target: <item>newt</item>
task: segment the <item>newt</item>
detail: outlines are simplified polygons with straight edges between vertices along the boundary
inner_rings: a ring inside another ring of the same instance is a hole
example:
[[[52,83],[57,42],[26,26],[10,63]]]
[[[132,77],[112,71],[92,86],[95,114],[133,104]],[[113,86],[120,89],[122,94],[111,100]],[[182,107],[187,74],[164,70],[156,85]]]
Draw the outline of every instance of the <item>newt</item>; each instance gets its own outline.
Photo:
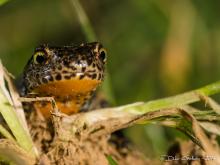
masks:
[[[69,115],[80,112],[84,109],[85,105],[91,100],[93,94],[104,79],[105,67],[107,59],[107,52],[99,42],[93,42],[91,43],[86,43],[74,46],[65,46],[55,47],[44,45],[36,48],[33,54],[27,63],[24,69],[22,79],[20,82],[20,95],[24,97],[52,97],[55,99],[58,109],[63,113]],[[48,147],[53,142],[54,134],[51,124],[51,120],[39,120],[29,116],[28,119],[32,137],[34,141],[43,152],[48,152]],[[111,135],[113,136],[107,138],[107,148],[109,148],[118,155],[120,155],[120,159],[126,162],[129,158],[140,159],[136,156],[137,151],[133,149],[130,141],[119,131],[118,131]],[[41,112],[45,119],[48,119],[51,115],[52,106],[51,103],[44,101],[40,101],[36,102],[33,102],[34,109]],[[89,155],[91,150],[86,148],[93,146],[96,148],[96,152],[100,149],[101,154],[103,154],[103,142],[97,144],[99,140],[91,141],[87,139],[85,148],[82,147],[76,148],[81,150]],[[103,107],[103,102],[98,102],[96,106]],[[98,97],[91,101],[99,101]],[[74,153],[80,155],[78,151]],[[35,110],[30,112],[36,112]],[[68,157],[73,155],[65,156]],[[62,159],[63,155],[61,155]]]
[[[100,43],[96,42],[90,43],[84,43],[79,45],[73,46],[68,46],[54,47],[46,45],[41,46],[36,48],[34,52],[24,69],[22,81],[22,87],[23,85],[22,94],[24,96],[31,96],[33,95],[39,97],[54,97],[58,108],[61,112],[70,115],[79,112],[86,103],[89,100],[96,89],[101,83],[103,81],[106,61],[107,59],[107,52]],[[45,118],[50,117],[50,113],[52,109],[51,103],[46,102],[34,102],[34,107],[42,113]]]

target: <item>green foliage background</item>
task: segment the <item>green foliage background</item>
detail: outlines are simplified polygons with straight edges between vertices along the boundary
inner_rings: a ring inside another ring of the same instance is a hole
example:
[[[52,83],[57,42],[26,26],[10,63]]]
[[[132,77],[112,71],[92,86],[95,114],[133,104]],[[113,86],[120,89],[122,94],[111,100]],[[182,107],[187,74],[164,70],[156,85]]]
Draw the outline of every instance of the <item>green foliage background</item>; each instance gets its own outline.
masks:
[[[220,15],[219,11],[220,1],[191,0],[120,0],[81,0],[80,2],[86,12],[98,39],[108,49],[108,71],[113,94],[116,101],[116,105],[120,105],[140,101],[145,101],[178,93],[195,88],[219,80],[220,70],[220,26],[219,19]],[[0,57],[10,72],[17,76],[21,73],[25,64],[32,54],[35,47],[43,43],[48,43],[52,45],[60,45],[77,44],[86,41],[87,37],[84,34],[79,22],[72,0],[60,1],[62,0],[47,0],[29,1],[22,0],[18,1],[10,1],[0,6]],[[171,145],[174,139],[182,134],[174,130],[152,125],[145,126],[135,126],[125,131],[125,134],[129,136],[138,146],[142,150],[148,155],[155,156],[165,153],[167,148]],[[7,1],[3,0],[0,4]]]

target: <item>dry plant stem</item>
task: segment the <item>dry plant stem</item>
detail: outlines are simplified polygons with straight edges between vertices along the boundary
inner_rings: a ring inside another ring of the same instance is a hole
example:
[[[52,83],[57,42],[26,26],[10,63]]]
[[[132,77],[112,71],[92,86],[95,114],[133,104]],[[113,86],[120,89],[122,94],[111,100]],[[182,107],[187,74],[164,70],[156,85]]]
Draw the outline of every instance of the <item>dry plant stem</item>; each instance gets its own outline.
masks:
[[[29,102],[44,101],[51,102],[52,107],[53,105],[54,113],[55,113],[59,112],[57,111],[58,109],[56,105],[55,101],[53,97],[39,97],[31,98],[25,97],[21,97],[18,99],[22,102]]]
[[[135,115],[128,112],[122,111],[120,110],[126,107],[131,105],[127,105],[125,106],[113,108],[109,108],[97,110],[85,113],[82,113],[63,118],[62,119],[62,128],[71,136],[75,136],[76,135],[81,137],[82,138],[86,138],[96,134],[109,134],[120,128],[124,127],[124,124],[131,121],[139,116],[140,115]],[[140,104],[139,102],[138,105]]]
[[[134,121],[142,115],[146,113],[153,112],[163,109],[181,107],[184,105],[199,101],[201,95],[211,95],[220,92],[220,82],[215,83],[211,84],[199,89],[182,94],[162,99],[155,100],[144,103],[133,104],[114,108],[101,109],[83,114],[74,115],[70,117],[63,119],[63,125],[68,124],[64,128],[70,129],[74,133],[85,132],[84,127],[90,128],[90,130],[86,129],[87,134],[90,132],[95,132],[93,131],[97,129],[101,131],[95,131],[96,132],[106,132],[110,133],[116,130],[126,127],[127,124],[130,125],[132,120]],[[68,125],[73,125],[69,128]]]
[[[62,130],[60,126],[60,118],[67,115],[61,113],[59,110],[53,97],[43,97],[29,98],[21,97],[18,99],[22,102],[29,102],[44,101],[50,102],[52,106],[51,113],[52,117],[52,121],[55,131],[55,135],[58,136],[61,134]],[[43,119],[43,116],[42,117]]]
[[[58,115],[60,115],[60,113],[55,101],[53,97],[39,97],[31,98],[25,97],[21,97],[18,99],[22,102],[31,102],[42,101],[46,101],[51,103],[52,107],[52,109],[51,114]]]
[[[220,136],[220,126],[216,124],[209,122],[199,122],[200,126],[208,132],[209,132],[213,134],[218,135]]]

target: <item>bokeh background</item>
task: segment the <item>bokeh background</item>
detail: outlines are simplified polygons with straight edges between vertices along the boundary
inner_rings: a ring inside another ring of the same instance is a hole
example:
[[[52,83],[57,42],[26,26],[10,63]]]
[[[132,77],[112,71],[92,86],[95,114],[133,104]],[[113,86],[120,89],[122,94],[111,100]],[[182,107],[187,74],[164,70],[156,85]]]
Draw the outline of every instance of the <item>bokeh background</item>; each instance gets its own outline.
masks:
[[[216,0],[209,1],[201,0],[100,0],[48,0],[26,1],[25,0],[13,1],[0,0],[0,57],[4,64],[10,72],[17,76],[21,73],[25,64],[32,54],[35,47],[46,42],[52,45],[60,45],[77,44],[95,39],[103,43],[108,52],[108,73],[107,77],[110,88],[106,87],[113,98],[112,101],[115,106],[141,101],[146,101],[172,95],[202,86],[220,79],[220,13],[219,11],[220,1]],[[136,126],[124,131],[127,136],[147,155],[157,157],[165,153],[168,147],[173,143],[176,138],[186,138],[183,134],[173,129],[152,124],[145,126]],[[81,21],[86,18],[91,25],[82,26]],[[86,15],[82,15],[84,10]]]

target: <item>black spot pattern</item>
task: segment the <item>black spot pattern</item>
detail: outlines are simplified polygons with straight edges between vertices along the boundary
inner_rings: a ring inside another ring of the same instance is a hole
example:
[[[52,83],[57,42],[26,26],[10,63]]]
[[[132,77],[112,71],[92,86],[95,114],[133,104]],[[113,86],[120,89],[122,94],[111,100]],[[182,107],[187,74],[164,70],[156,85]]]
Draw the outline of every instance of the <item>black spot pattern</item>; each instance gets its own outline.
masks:
[[[97,76],[97,74],[93,74],[92,77],[92,79],[95,79]]]
[[[49,82],[48,81],[46,78],[42,78],[42,82],[45,83]]]
[[[80,75],[79,79],[81,80],[82,79],[86,76],[84,75]]]
[[[68,76],[64,76],[65,79],[70,79],[72,77]]]
[[[56,80],[61,80],[62,78],[61,74],[57,74],[56,76]]]

